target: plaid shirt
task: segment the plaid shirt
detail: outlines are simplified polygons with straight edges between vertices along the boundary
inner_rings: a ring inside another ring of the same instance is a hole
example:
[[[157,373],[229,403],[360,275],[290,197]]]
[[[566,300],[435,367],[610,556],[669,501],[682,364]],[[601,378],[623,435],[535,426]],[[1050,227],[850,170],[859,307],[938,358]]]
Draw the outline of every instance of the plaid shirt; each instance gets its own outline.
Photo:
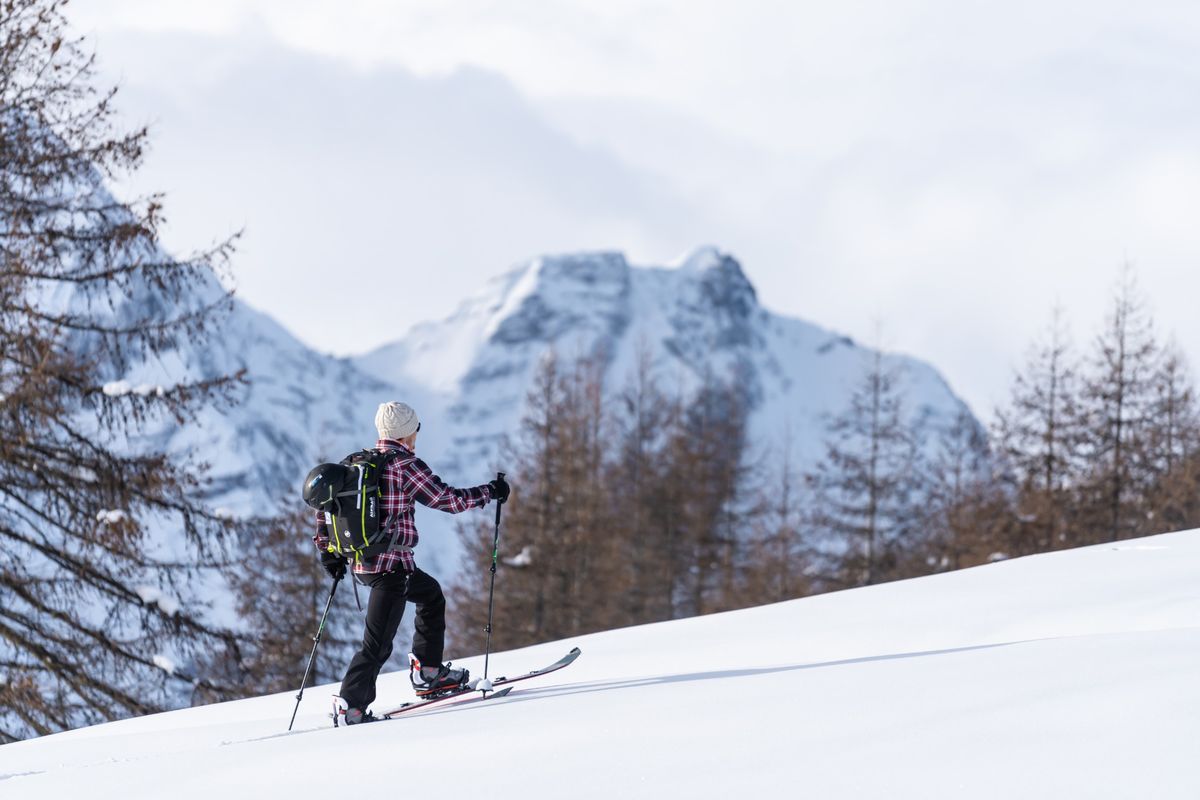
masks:
[[[419,540],[414,518],[414,501],[431,508],[452,513],[459,513],[471,508],[484,506],[492,499],[491,488],[487,484],[467,489],[450,487],[434,474],[428,465],[400,442],[390,439],[380,439],[374,448],[378,450],[398,449],[402,454],[388,464],[381,477],[382,490],[381,507],[382,514],[381,527],[390,533],[391,541],[388,549],[371,559],[357,563],[353,567],[355,573],[377,573],[402,569],[412,571],[415,567],[413,551]],[[330,544],[324,512],[317,511],[317,531],[313,538],[318,550],[324,552]]]

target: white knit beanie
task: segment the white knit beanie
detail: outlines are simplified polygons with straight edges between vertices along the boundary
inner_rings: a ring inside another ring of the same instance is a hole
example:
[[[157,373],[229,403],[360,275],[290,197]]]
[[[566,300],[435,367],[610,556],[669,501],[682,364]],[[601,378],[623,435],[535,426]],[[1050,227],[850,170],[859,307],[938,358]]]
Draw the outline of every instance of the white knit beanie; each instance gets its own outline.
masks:
[[[405,403],[393,401],[380,404],[375,419],[375,423],[380,439],[388,439],[401,440],[417,432],[419,421],[415,410]]]

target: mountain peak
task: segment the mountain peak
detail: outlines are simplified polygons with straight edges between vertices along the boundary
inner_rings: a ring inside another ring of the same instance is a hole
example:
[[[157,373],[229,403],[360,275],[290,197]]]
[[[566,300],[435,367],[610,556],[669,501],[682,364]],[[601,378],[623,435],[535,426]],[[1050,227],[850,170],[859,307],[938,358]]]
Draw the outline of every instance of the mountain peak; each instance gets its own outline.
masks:
[[[614,334],[622,327],[627,313],[626,302],[629,293],[631,269],[622,252],[605,251],[592,253],[578,253],[540,257],[529,262],[509,288],[494,316],[495,326],[489,335],[493,342],[508,344],[536,341],[550,342],[569,332],[584,328],[598,328]]]
[[[758,308],[757,293],[738,261],[714,246],[706,245],[697,248],[677,262],[677,269],[680,274],[693,279],[698,287],[700,301],[721,313],[737,319],[746,319]]]
[[[544,255],[534,260],[531,267],[537,270],[542,281],[559,280],[567,280],[585,283],[593,283],[608,280],[624,280],[628,274],[630,267],[624,254],[619,251],[593,251],[548,255]]]
[[[699,272],[718,266],[726,256],[715,245],[701,245],[684,254],[671,265],[682,271]]]
[[[749,429],[757,441],[773,441],[786,426],[801,432],[793,442],[798,464],[812,465],[823,455],[824,420],[844,409],[862,368],[864,349],[852,345],[832,348],[830,342],[846,342],[842,337],[805,322],[776,315],[760,306],[756,291],[736,258],[708,245],[669,265],[633,267],[620,252],[604,251],[541,256],[516,266],[448,320],[416,328],[405,345],[382,351],[363,363],[375,374],[403,379],[407,385],[428,386],[441,408],[441,427],[446,437],[444,469],[457,478],[462,468],[494,459],[502,436],[518,429],[530,386],[544,355],[554,351],[568,360],[589,357],[602,371],[607,390],[617,391],[647,357],[671,388],[686,397],[709,379],[735,384],[752,413]],[[905,365],[905,383],[915,410],[930,410],[936,426],[957,417],[963,405],[930,366],[895,355],[888,359]]]

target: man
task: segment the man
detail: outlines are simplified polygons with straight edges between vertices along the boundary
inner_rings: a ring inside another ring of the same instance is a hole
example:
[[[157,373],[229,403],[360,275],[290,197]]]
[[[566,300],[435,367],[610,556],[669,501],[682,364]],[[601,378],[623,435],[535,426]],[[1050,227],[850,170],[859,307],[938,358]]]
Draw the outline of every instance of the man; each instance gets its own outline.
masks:
[[[414,502],[453,514],[485,505],[493,499],[502,504],[509,496],[509,487],[502,478],[466,490],[448,486],[414,453],[420,423],[414,410],[402,402],[381,403],[374,419],[378,433],[377,450],[399,450],[381,474],[381,526],[390,536],[388,548],[372,558],[354,564],[355,580],[370,588],[362,646],[349,665],[339,692],[346,705],[344,720],[347,725],[373,720],[367,708],[375,700],[377,675],[389,657],[408,599],[417,606],[409,679],[418,695],[436,694],[463,686],[469,678],[468,672],[442,663],[445,627],[445,599],[438,581],[415,566],[413,551],[419,539],[414,520]],[[317,531],[314,539],[324,568],[336,581],[346,574],[346,559],[330,550],[325,514],[318,511]]]

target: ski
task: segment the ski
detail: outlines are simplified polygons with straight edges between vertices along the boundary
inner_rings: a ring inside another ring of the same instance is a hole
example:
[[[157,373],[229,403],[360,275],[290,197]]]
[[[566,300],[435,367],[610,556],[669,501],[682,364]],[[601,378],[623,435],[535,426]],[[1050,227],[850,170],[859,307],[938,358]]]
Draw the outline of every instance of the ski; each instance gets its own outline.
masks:
[[[501,677],[490,681],[493,688],[492,692],[485,691],[480,699],[499,696],[498,687],[505,687],[512,683],[537,677],[560,670],[574,662],[581,654],[580,648],[574,648],[553,664],[511,678]],[[447,693],[433,698],[406,703],[381,715],[380,719],[391,719],[401,714],[422,709],[437,703],[459,699],[479,691],[478,686],[482,683],[482,679],[477,679],[461,690]]]
[[[398,708],[369,720],[371,723],[391,720],[397,718],[399,714],[420,710],[435,704],[445,703],[442,707],[449,708],[481,701],[495,699],[506,696],[512,691],[512,687],[505,687],[504,689],[490,693],[484,693],[476,695],[476,690],[469,689],[440,696],[432,699],[408,703],[403,705]],[[334,727],[347,727],[338,722],[339,709],[337,705],[339,699],[335,696],[335,711],[329,715],[334,723]]]
[[[489,693],[480,693],[472,689],[452,693],[427,700],[414,702],[403,705],[398,708],[383,714],[377,719],[381,720],[391,720],[404,713],[420,710],[443,701],[455,701],[445,703],[444,707],[455,707],[506,696],[512,691],[513,687],[509,686],[497,691]]]
[[[493,686],[500,686],[548,674],[562,669],[574,662],[581,654],[581,650],[577,646],[557,661],[550,665],[512,678],[501,677],[491,681]]]
[[[445,704],[445,707],[464,705],[474,702],[480,702],[506,696],[513,690],[511,684],[555,672],[569,666],[582,654],[579,648],[574,648],[559,660],[545,667],[512,677],[502,677],[489,681],[491,688],[485,689],[477,688],[483,684],[483,679],[476,679],[460,690],[446,693],[432,698],[409,702],[375,717],[373,721],[384,721],[394,719],[401,715],[418,711],[440,704]],[[335,727],[339,727],[337,701],[335,696],[335,708],[332,717]]]

